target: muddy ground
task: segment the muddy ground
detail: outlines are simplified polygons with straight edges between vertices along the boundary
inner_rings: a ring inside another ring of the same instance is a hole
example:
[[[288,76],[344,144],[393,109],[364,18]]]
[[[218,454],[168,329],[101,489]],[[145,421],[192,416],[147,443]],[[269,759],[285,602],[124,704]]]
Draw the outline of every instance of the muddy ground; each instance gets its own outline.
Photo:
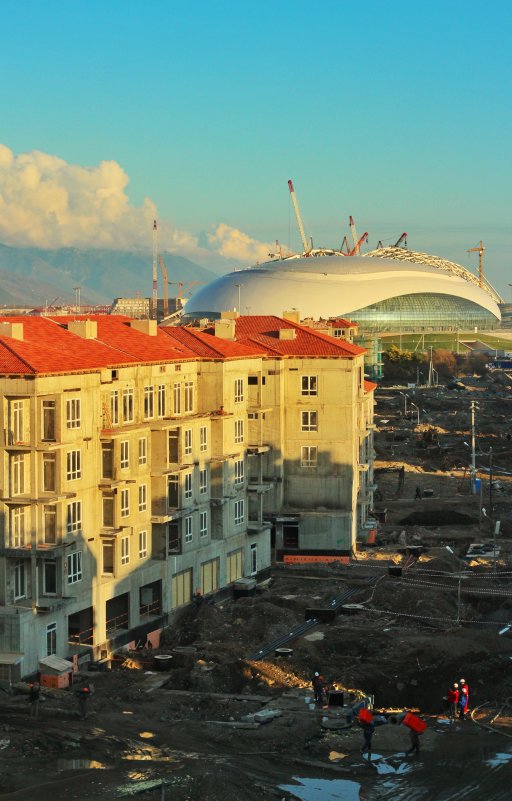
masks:
[[[505,385],[486,384],[468,390],[463,398],[432,390],[414,396],[426,422],[403,418],[403,397],[392,390],[381,393],[376,441],[379,494],[374,510],[383,518],[377,546],[361,546],[350,566],[274,567],[271,579],[258,586],[255,596],[227,598],[185,610],[179,622],[166,632],[160,651],[173,656],[168,672],[155,671],[153,655],[125,654],[112,670],[77,675],[77,685],[93,680],[95,691],[83,721],[73,691],[46,691],[36,720],[30,717],[26,693],[0,697],[0,797],[44,801],[137,798],[147,801],[304,799],[310,801],[393,799],[490,799],[508,799],[512,756],[512,631],[503,631],[512,619],[512,487],[509,476],[501,475],[492,497],[494,520],[500,518],[499,555],[463,559],[471,542],[492,543],[494,527],[480,512],[480,497],[471,495],[466,471],[470,399],[478,392],[480,403],[478,449],[500,451],[501,473],[510,460],[508,448],[509,393]],[[373,695],[376,709],[417,709],[428,722],[419,757],[404,755],[410,741],[404,726],[377,726],[372,761],[361,756],[362,735],[358,726],[346,727],[346,710],[332,705],[326,710],[312,704],[310,679],[316,669],[354,701],[363,693]],[[256,662],[246,657],[304,623],[308,609],[328,609],[348,588],[355,591],[349,603],[358,604],[286,643],[292,651],[287,658],[271,653]],[[468,680],[474,720],[450,723],[442,700],[449,685],[463,675]],[[254,713],[271,709],[275,717],[265,724],[254,721]],[[417,483],[432,493],[415,501]],[[483,472],[483,495],[488,501],[488,480]],[[402,566],[402,575],[391,575],[393,566]],[[436,429],[435,442],[423,433]],[[403,481],[396,469],[404,465]]]

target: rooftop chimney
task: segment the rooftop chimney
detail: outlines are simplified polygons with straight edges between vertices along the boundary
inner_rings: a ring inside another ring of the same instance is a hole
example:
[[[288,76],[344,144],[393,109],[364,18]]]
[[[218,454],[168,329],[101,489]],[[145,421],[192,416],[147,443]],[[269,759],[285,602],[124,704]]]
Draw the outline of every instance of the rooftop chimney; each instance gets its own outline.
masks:
[[[75,320],[68,322],[67,327],[68,331],[84,339],[97,339],[97,322],[93,320]]]
[[[157,335],[157,321],[152,319],[142,319],[140,320],[130,320],[130,326],[131,328],[147,335],[153,337]]]
[[[282,318],[298,324],[300,323],[300,311],[295,309],[291,310],[282,312]]]
[[[232,311],[229,310],[225,311],[221,311],[221,319],[233,319],[233,320],[237,319],[240,315],[238,311],[234,310]]]
[[[0,322],[0,336],[5,337],[9,337],[20,341],[24,341],[24,331],[22,322]]]
[[[288,329],[284,328],[279,328],[279,340],[294,340],[296,337],[296,329],[292,328]]]
[[[222,318],[215,321],[215,336],[225,339],[230,340],[235,340],[235,335],[236,319],[228,319]]]

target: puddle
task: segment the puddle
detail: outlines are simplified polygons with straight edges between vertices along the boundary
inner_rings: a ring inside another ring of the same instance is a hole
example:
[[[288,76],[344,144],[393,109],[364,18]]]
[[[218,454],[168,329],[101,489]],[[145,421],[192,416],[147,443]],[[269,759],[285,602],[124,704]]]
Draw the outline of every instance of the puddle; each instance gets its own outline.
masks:
[[[499,752],[491,759],[487,760],[485,764],[491,767],[497,767],[512,761],[512,753]]]
[[[139,737],[142,739],[150,739],[154,737],[156,735],[155,734],[151,732],[144,731],[139,733]]]
[[[57,759],[57,770],[63,771],[66,770],[101,769],[107,769],[110,767],[101,762],[94,760],[75,758],[77,759]]]
[[[279,789],[287,791],[302,801],[360,801],[360,793],[361,785],[357,782],[349,780],[328,780],[316,778],[308,779],[293,777],[293,780],[300,783],[300,785],[280,785]]]

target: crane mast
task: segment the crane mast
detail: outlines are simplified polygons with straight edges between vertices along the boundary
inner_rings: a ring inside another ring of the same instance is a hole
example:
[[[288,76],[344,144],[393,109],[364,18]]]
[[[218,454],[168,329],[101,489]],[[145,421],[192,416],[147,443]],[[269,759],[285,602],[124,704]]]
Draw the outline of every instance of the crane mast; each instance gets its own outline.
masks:
[[[484,257],[485,247],[482,241],[480,241],[478,246],[472,248],[467,250],[468,253],[474,252],[478,252],[479,256],[479,272],[478,276],[480,289],[484,287]]]
[[[307,242],[302,221],[298,205],[296,198],[292,180],[290,179],[288,182],[289,189],[293,205],[300,234],[302,241],[303,247],[306,254],[308,253],[310,249]]]
[[[168,273],[162,257],[160,254],[158,257],[162,273],[163,281],[163,317],[166,318],[169,313],[168,288],[169,284],[168,279]]]
[[[152,239],[153,249],[152,279],[152,318],[157,319],[158,291],[157,253],[157,223],[154,219]]]

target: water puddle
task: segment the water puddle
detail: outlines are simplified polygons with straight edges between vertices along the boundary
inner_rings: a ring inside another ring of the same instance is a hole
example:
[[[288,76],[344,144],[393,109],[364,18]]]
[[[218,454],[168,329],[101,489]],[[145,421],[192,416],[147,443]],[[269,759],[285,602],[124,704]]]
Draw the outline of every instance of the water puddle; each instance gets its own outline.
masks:
[[[512,762],[512,753],[499,752],[491,759],[487,760],[485,764],[491,767],[498,767],[507,763]]]
[[[301,784],[299,785],[280,785],[279,789],[287,791],[302,801],[360,801],[360,795],[361,785],[357,782],[342,779],[330,780],[315,778],[310,779],[306,778],[293,777],[293,780]]]
[[[57,770],[61,771],[68,770],[99,769],[108,769],[109,766],[101,762],[94,760],[78,758],[73,759],[57,759]]]

